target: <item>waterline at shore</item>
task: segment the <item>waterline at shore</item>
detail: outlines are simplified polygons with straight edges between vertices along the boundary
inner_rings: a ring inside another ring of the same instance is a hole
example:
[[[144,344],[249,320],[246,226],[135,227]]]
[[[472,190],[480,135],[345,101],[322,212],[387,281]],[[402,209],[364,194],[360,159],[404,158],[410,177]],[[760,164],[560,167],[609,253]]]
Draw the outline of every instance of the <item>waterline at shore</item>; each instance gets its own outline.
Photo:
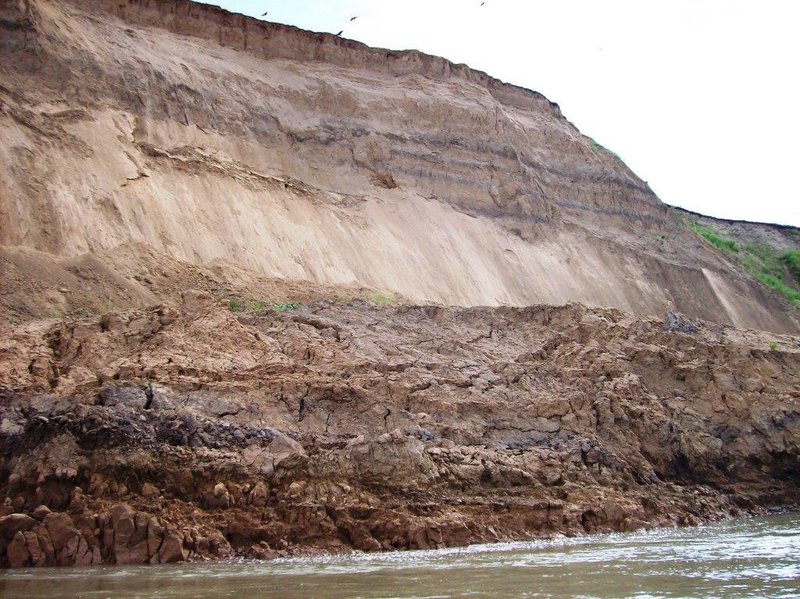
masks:
[[[0,594],[5,598],[31,598],[80,597],[84,598],[189,597],[253,597],[290,599],[313,597],[339,598],[482,597],[539,597],[562,596],[605,597],[633,596],[640,597],[749,597],[753,596],[790,597],[800,595],[800,514],[755,518],[689,528],[554,539],[529,543],[507,543],[434,551],[401,552],[240,563],[184,564],[179,566],[21,570],[0,574]]]

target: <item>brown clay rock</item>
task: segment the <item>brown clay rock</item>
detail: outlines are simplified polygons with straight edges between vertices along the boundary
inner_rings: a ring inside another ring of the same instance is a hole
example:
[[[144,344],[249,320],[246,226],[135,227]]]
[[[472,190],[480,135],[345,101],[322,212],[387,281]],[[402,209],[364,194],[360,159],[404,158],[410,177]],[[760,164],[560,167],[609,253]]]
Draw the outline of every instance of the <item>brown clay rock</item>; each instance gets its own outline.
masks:
[[[173,531],[165,536],[163,542],[158,550],[158,563],[173,563],[187,560],[188,554],[184,546],[184,539],[183,534]]]
[[[210,297],[198,293],[189,312],[176,310],[167,325],[159,322],[160,307],[129,312],[106,330],[93,321],[33,327],[13,339],[10,364],[0,364],[20,385],[0,404],[0,417],[24,423],[11,437],[0,435],[0,466],[13,475],[0,482],[3,510],[23,510],[0,517],[0,564],[16,566],[161,563],[232,556],[277,556],[316,550],[376,550],[428,548],[557,534],[579,534],[687,524],[798,503],[800,444],[800,342],[796,339],[696,322],[694,333],[665,331],[662,321],[580,306],[509,308],[378,307],[361,302],[321,304],[239,317]],[[122,401],[106,406],[97,398],[115,385],[147,389],[159,394],[158,407]],[[32,380],[22,357],[59,346],[56,387],[49,387],[53,371]],[[96,382],[80,391],[57,382],[77,367],[95,374]],[[34,448],[20,456],[18,446]]]
[[[438,476],[438,472],[433,462],[425,451],[422,442],[417,438],[408,436],[399,431],[381,434],[373,441],[357,441],[349,445],[348,450],[343,456],[341,467],[346,471],[351,471],[354,476],[390,487],[396,485],[417,487],[434,481]]]

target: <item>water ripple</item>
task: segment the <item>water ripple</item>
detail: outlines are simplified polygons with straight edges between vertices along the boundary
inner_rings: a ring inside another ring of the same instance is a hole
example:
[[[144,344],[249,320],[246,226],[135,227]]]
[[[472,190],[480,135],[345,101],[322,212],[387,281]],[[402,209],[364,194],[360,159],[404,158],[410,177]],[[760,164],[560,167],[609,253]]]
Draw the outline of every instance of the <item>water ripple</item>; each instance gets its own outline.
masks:
[[[442,550],[284,559],[265,562],[248,561],[152,567],[109,567],[10,571],[0,574],[0,595],[4,598],[52,599],[56,597],[117,598],[249,597],[271,599],[327,598],[400,599],[414,598],[437,599],[485,597],[689,597],[800,597],[800,515],[785,515],[704,526],[690,529],[668,529],[576,538],[557,537],[533,542],[492,544]]]

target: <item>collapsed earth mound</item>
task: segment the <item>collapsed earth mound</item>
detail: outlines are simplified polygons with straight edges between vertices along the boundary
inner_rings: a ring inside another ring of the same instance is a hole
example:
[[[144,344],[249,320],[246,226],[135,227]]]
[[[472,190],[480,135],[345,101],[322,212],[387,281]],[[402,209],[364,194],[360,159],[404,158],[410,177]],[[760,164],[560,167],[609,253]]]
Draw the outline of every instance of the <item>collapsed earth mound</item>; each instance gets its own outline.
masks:
[[[231,554],[261,557],[319,550],[423,548],[487,541],[679,524],[796,504],[800,453],[800,339],[695,322],[674,313],[666,322],[581,306],[512,308],[378,307],[364,302],[328,303],[236,315],[206,294],[192,292],[176,308],[163,307],[74,321],[19,326],[1,342],[0,493],[6,498],[0,523],[0,558],[9,566],[101,563],[152,563]]]

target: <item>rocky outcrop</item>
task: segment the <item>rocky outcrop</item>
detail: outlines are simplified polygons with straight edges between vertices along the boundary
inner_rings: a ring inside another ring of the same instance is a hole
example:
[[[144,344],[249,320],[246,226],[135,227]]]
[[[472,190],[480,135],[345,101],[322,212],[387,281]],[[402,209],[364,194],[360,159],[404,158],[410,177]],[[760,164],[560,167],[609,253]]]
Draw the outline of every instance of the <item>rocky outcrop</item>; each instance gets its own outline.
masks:
[[[0,336],[0,567],[160,563],[239,556],[262,558],[330,551],[430,548],[478,542],[680,525],[798,504],[800,441],[800,339],[797,313],[732,259],[699,237],[614,155],[577,131],[547,98],[433,56],[373,49],[344,39],[250,19],[184,0],[7,0],[0,3]],[[758,233],[792,249],[792,234]]]
[[[111,563],[156,563],[233,555],[260,557],[326,551],[428,548],[476,542],[685,524],[775,507],[797,506],[800,465],[800,339],[717,326],[673,314],[665,321],[578,306],[513,308],[376,307],[365,302],[331,303],[237,315],[204,293],[192,292],[178,305],[108,315],[102,318],[18,326],[0,341],[0,511],[0,561],[9,566]]]
[[[225,557],[230,554],[230,547],[218,531],[213,531],[209,539],[192,528],[181,530],[165,528],[156,516],[135,510],[124,502],[114,505],[106,512],[99,514],[89,514],[84,506],[74,506],[74,500],[69,507],[71,513],[51,512],[43,505],[33,512],[48,512],[40,521],[20,513],[13,513],[0,518],[0,547],[5,555],[5,565],[12,568],[77,565],[98,565],[104,563],[124,565],[171,563],[184,561],[190,558]],[[80,487],[75,487],[75,494],[80,496]]]
[[[222,262],[261,276],[300,280],[315,284],[360,286],[396,293],[420,303],[438,302],[463,306],[578,302],[619,308],[640,315],[661,315],[666,308],[711,321],[780,332],[800,332],[795,311],[692,232],[617,157],[577,131],[554,104],[537,93],[502,83],[467,67],[416,52],[379,51],[348,40],[251,19],[192,2],[151,1],[23,0],[2,3],[0,53],[8,67],[0,77],[0,244],[16,264],[20,251],[42,252],[50,259],[27,282],[60,317],[61,281],[82,276],[58,271],[52,263],[86,260],[131,244],[141,244],[170,264],[176,260],[199,267]],[[116,281],[97,275],[94,284],[116,283],[128,293],[114,296],[115,306],[126,308],[162,301],[137,280]],[[3,306],[16,320],[29,315],[1,294]],[[4,289],[17,283],[0,270]]]

